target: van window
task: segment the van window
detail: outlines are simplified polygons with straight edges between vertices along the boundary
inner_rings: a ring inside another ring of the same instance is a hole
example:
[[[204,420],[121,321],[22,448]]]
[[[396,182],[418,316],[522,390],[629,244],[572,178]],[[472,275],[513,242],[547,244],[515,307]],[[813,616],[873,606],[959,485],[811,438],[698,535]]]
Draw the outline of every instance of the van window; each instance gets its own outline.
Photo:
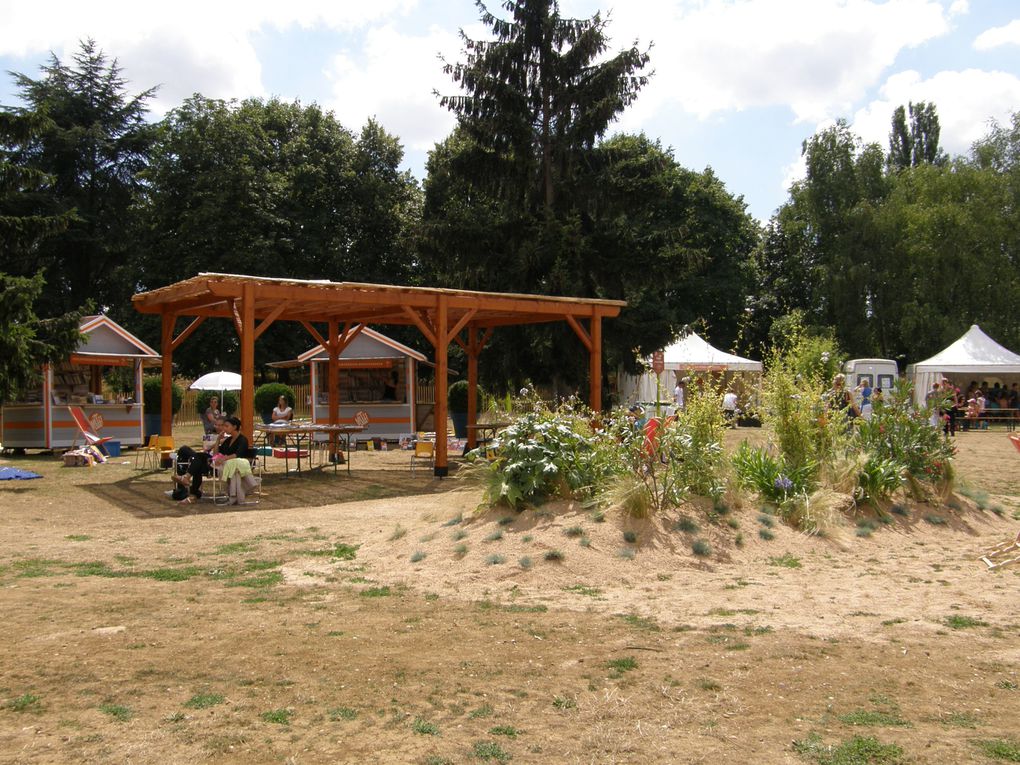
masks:
[[[879,385],[883,390],[888,390],[893,387],[893,383],[894,377],[891,375],[883,375],[878,375]]]
[[[860,372],[857,376],[857,382],[858,386],[863,380],[868,387],[872,387],[873,382],[873,378],[871,374],[862,374]]]

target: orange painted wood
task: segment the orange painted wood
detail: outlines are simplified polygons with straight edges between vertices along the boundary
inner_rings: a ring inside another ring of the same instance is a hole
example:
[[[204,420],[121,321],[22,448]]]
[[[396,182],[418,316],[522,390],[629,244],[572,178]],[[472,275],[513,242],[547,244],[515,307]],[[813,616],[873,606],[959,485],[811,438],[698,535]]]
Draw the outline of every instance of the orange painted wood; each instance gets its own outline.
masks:
[[[205,321],[206,317],[204,316],[198,316],[172,341],[171,350],[175,350]]]

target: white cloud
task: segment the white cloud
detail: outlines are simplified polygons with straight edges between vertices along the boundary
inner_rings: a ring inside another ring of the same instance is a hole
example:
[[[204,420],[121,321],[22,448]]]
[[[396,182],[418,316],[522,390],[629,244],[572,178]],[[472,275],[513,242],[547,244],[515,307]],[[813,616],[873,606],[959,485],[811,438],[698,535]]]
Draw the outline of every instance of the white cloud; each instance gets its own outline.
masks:
[[[157,115],[176,105],[196,91],[213,98],[241,98],[266,95],[262,82],[262,71],[253,41],[260,31],[320,28],[349,32],[386,18],[407,14],[419,0],[375,0],[371,2],[314,0],[250,0],[244,3],[183,0],[172,5],[115,0],[92,4],[68,1],[41,3],[1,0],[0,5],[0,55],[27,56],[52,51],[65,61],[78,50],[80,40],[91,36],[103,50],[117,57],[136,90],[158,83],[163,84],[152,107]]]
[[[897,106],[924,101],[934,103],[938,112],[941,129],[940,144],[951,155],[968,153],[973,143],[987,133],[989,119],[1008,123],[1011,112],[1020,101],[1020,79],[1012,73],[967,69],[960,71],[943,71],[925,80],[915,71],[901,72],[891,76],[881,88],[880,97],[858,111],[853,118],[853,130],[867,142],[875,141],[887,148],[892,112]]]
[[[326,74],[332,83],[333,97],[326,105],[334,111],[342,124],[356,130],[370,117],[375,117],[387,131],[400,137],[406,148],[421,150],[429,149],[452,129],[455,119],[451,113],[441,108],[432,91],[455,92],[455,86],[442,69],[439,54],[454,62],[459,56],[460,40],[454,32],[432,27],[421,35],[405,35],[387,26],[368,31],[360,48],[337,54]]]
[[[690,0],[684,4],[666,0],[647,0],[619,6],[612,13],[613,49],[620,48],[639,36],[646,45],[650,29],[654,40],[653,61],[657,74],[626,121],[633,123],[671,101],[704,119],[718,112],[745,110],[758,107],[789,106],[798,121],[812,122],[851,109],[875,85],[904,49],[916,46],[950,31],[945,9],[937,0],[798,0]]]
[[[1020,20],[1014,20],[1003,26],[991,28],[981,33],[974,41],[974,48],[982,51],[1005,45],[1020,45]]]
[[[951,16],[964,15],[968,14],[970,9],[969,6],[969,0],[954,0],[949,9],[949,13]]]

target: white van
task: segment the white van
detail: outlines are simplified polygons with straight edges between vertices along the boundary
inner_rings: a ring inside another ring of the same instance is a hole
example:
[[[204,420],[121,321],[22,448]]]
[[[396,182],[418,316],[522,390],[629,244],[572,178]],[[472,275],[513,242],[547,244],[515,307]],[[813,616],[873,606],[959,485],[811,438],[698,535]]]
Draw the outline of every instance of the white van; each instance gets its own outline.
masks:
[[[895,361],[887,359],[862,358],[849,360],[845,363],[844,370],[847,380],[847,388],[854,388],[864,379],[869,388],[881,388],[885,392],[893,387],[898,376],[898,369]]]

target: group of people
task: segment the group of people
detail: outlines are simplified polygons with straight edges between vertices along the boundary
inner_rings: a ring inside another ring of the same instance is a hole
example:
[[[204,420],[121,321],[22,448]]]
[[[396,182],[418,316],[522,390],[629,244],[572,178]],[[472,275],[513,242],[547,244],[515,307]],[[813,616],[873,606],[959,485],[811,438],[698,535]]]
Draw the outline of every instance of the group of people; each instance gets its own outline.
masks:
[[[979,384],[972,380],[965,394],[947,379],[935,382],[925,399],[933,408],[932,423],[936,428],[941,425],[946,436],[955,436],[958,428],[962,423],[962,431],[987,428],[990,417],[995,416],[1003,421],[1009,431],[1015,430],[1020,404],[1020,389],[1016,382],[1010,387],[997,382],[990,387],[986,381]]]
[[[244,504],[248,493],[255,488],[258,480],[253,473],[250,460],[253,455],[248,439],[241,431],[241,420],[235,416],[226,416],[220,411],[218,397],[212,396],[203,416],[203,428],[205,435],[201,451],[185,445],[178,448],[176,466],[172,476],[174,487],[171,495],[173,499],[185,504],[194,502],[202,498],[202,481],[217,469],[227,488],[228,505]],[[277,408],[284,408],[292,417],[292,411],[282,395]]]

